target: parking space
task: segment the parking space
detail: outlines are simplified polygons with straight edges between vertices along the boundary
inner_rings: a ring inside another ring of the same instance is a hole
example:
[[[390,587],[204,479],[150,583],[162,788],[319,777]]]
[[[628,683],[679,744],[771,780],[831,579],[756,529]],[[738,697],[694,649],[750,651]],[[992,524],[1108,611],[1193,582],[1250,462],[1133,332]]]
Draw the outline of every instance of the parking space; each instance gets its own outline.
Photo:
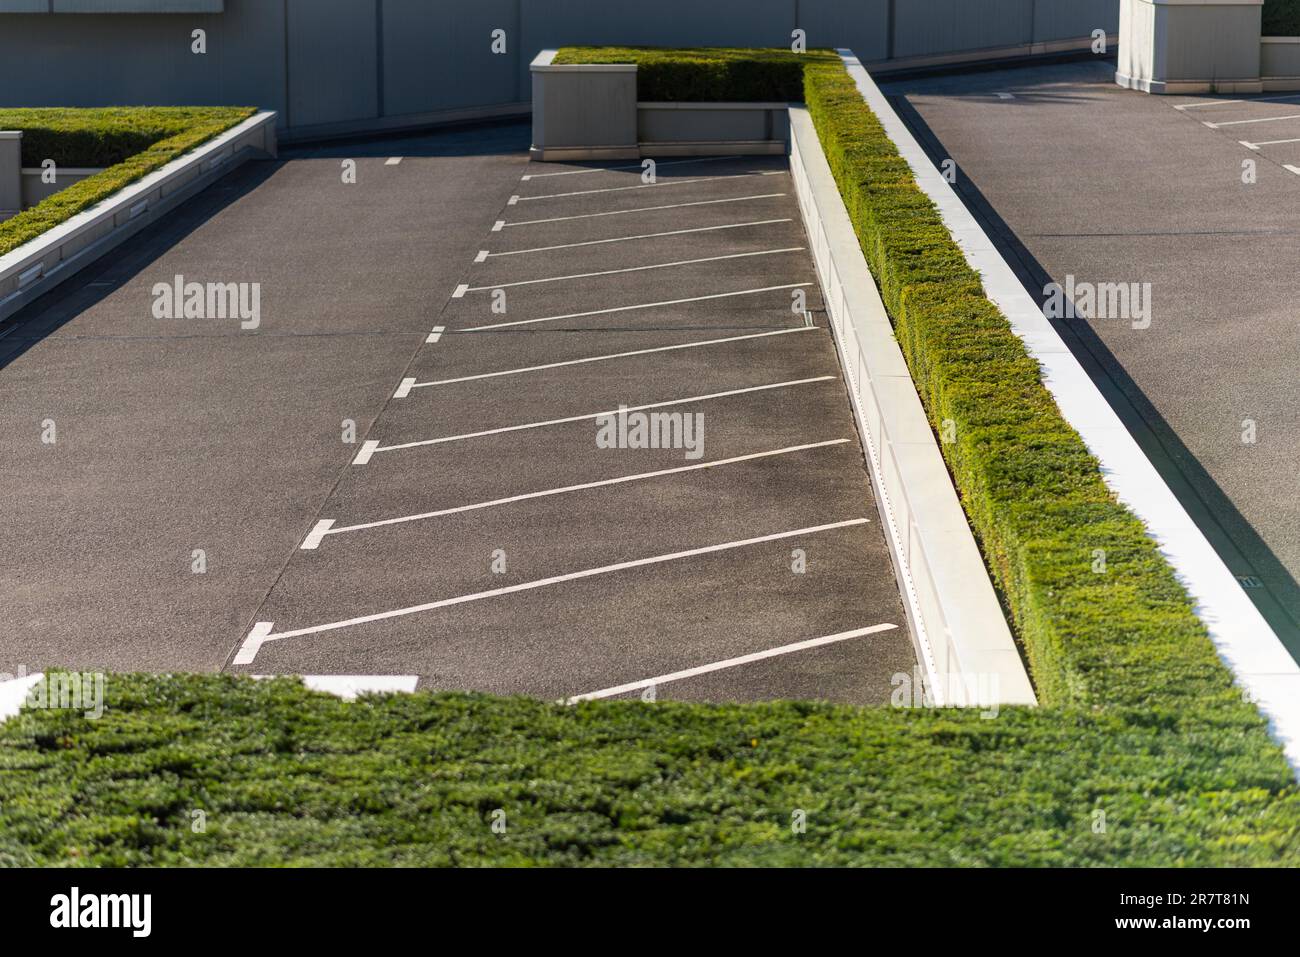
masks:
[[[421,686],[554,697],[647,695],[714,701],[804,697],[863,703],[888,701],[894,674],[911,673],[915,659],[785,160],[741,157],[663,161],[649,175],[640,165],[531,165],[428,322],[429,334],[405,369],[394,369],[391,396],[302,538],[229,662],[236,672],[419,675]]]
[[[1300,444],[1300,400],[1295,302],[1300,298],[1300,225],[1300,95],[1151,97],[1116,87],[1113,63],[1098,60],[899,81],[884,87],[936,161],[952,159],[958,171],[956,187],[1039,302],[1047,301],[1050,283],[1073,290],[1079,305],[1086,295],[1116,289],[1145,304],[1140,314],[1100,297],[1055,320],[1058,330],[1268,621],[1295,655],[1300,653],[1300,513],[1294,463]]]
[[[1174,108],[1199,121],[1206,127],[1229,137],[1244,147],[1300,176],[1300,94],[1278,94],[1243,98],[1223,97],[1175,97]]]

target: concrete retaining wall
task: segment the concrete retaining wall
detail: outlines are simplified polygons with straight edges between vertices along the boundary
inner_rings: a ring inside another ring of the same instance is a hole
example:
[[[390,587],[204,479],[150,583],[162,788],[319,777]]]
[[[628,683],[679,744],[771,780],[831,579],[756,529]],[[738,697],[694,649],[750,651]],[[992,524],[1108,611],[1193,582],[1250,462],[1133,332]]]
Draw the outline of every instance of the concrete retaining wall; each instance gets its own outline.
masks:
[[[207,186],[250,158],[275,157],[277,150],[275,114],[261,112],[87,210],[0,258],[0,321],[6,319]]]
[[[117,5],[182,12],[50,16],[48,0],[0,0],[0,106],[99,106],[129,103],[160,105],[251,105],[277,112],[284,140],[529,112],[529,64],[540,50],[570,44],[728,45],[789,46],[793,29],[805,29],[810,47],[852,46],[869,61],[906,63],[953,56],[1000,56],[1045,50],[1090,36],[1094,28],[1117,32],[1119,0],[709,0],[659,0],[651,6],[595,0],[220,0],[55,0],[110,12]],[[192,32],[205,30],[206,54],[192,53]],[[505,32],[494,50],[494,30]]]
[[[0,131],[0,222],[12,217],[24,208],[21,157],[21,149],[22,135],[21,131]]]
[[[891,543],[891,551],[917,655],[937,704],[967,703],[966,689],[976,686],[991,690],[998,704],[1036,704],[1034,693],[951,480],[882,302],[806,108],[791,107],[791,170],[855,412],[864,441],[882,521]]]

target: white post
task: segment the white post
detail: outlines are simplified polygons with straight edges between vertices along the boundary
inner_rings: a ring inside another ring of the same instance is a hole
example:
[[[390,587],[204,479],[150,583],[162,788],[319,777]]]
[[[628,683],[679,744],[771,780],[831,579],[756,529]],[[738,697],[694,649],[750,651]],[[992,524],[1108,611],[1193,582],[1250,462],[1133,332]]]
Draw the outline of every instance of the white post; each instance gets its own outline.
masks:
[[[1121,0],[1120,41],[1116,82],[1123,87],[1151,93],[1254,93],[1262,91],[1261,70],[1262,0]]]

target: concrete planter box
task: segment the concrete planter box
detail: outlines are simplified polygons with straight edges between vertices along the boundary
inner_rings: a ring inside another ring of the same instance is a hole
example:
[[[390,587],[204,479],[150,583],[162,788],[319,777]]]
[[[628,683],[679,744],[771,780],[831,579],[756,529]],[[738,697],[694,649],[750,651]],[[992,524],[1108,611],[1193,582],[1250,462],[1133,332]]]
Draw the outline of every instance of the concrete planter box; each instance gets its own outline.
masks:
[[[532,159],[543,161],[638,159],[645,155],[664,156],[786,154],[789,138],[788,103],[661,103],[637,101],[637,67],[632,64],[554,65],[555,50],[545,50],[531,63],[533,87],[533,132]]]
[[[1261,20],[1263,0],[1121,0],[1121,35],[1116,82],[1123,87],[1151,93],[1258,93],[1264,89],[1261,77]]]
[[[1261,43],[1261,70],[1264,89],[1268,91],[1289,91],[1300,90],[1300,37],[1263,37]]]
[[[24,208],[23,197],[23,185],[21,161],[21,147],[22,135],[21,131],[0,131],[0,222],[12,217]]]
[[[259,113],[5,255],[0,256],[0,321],[6,319],[148,225],[249,159],[277,156],[276,113]]]
[[[553,61],[556,50],[542,51],[531,65],[533,89],[533,133],[532,158],[539,161],[640,158],[637,127],[636,66],[631,64],[555,65]]]

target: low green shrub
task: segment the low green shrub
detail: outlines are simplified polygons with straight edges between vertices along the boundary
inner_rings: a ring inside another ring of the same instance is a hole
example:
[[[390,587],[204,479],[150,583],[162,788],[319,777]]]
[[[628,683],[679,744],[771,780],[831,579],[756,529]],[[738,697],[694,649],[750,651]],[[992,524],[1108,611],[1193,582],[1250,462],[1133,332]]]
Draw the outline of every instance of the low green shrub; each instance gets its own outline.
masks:
[[[23,165],[37,167],[50,158],[60,167],[108,167],[99,173],[58,192],[0,225],[0,256],[15,249],[253,115],[254,108],[204,108],[158,107],[150,108],[66,109],[0,109],[0,129],[23,130]]]

